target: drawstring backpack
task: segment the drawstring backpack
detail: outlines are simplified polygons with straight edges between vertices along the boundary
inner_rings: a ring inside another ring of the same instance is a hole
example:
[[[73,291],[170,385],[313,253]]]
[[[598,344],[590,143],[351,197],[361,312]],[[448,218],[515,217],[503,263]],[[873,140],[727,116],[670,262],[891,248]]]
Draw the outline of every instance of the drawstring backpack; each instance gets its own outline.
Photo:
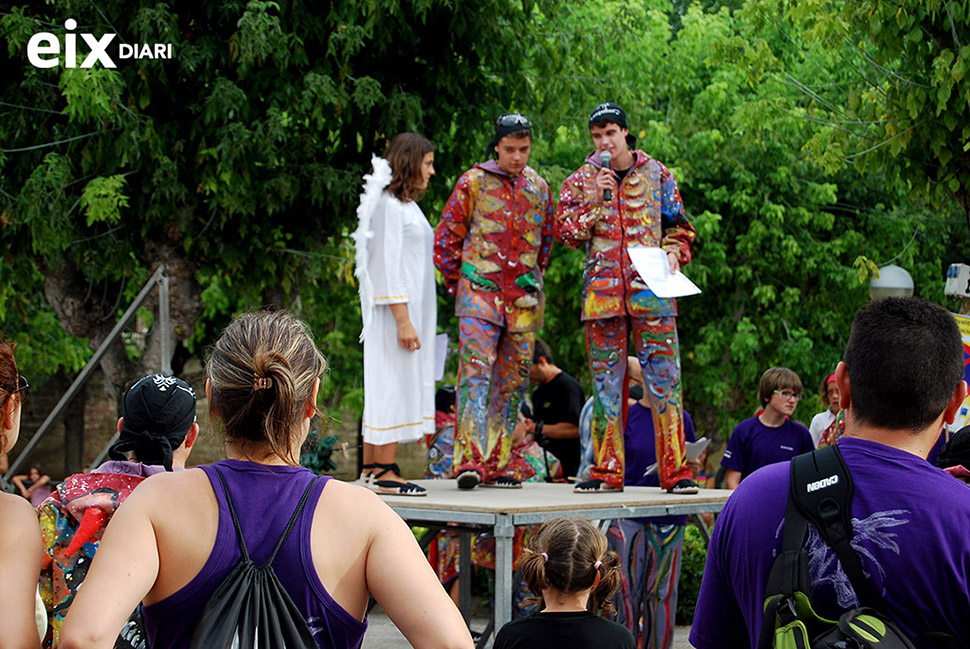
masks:
[[[282,585],[272,568],[272,563],[303,509],[319,476],[315,477],[305,490],[280,539],[266,563],[258,567],[250,558],[238,519],[224,477],[216,471],[225,493],[243,559],[227,576],[208,600],[192,637],[190,649],[290,649],[303,648],[316,649],[318,646],[302,613]]]

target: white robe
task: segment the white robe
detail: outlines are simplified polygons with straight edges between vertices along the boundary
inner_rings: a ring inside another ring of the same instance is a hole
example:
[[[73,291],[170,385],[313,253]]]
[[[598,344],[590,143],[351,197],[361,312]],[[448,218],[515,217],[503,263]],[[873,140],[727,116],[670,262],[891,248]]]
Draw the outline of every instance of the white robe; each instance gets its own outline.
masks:
[[[418,205],[412,201],[403,203],[385,190],[371,215],[369,231],[373,234],[367,240],[367,274],[370,280],[373,317],[362,333],[364,341],[364,400],[363,437],[365,442],[376,445],[412,441],[434,432],[434,358],[436,326],[436,297],[433,258],[433,230]],[[418,351],[403,350],[398,343],[398,327],[388,304],[406,303],[410,319],[417,332],[421,345]]]

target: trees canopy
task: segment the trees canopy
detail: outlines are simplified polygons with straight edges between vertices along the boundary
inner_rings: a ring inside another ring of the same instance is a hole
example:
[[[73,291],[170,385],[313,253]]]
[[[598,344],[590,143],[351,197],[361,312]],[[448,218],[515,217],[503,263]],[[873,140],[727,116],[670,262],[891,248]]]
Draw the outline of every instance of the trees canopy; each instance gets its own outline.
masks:
[[[294,307],[310,322],[332,364],[325,394],[331,406],[360,409],[361,352],[356,340],[360,324],[349,240],[361,177],[386,138],[401,130],[420,130],[437,142],[436,175],[422,206],[434,223],[459,173],[482,157],[495,115],[510,109],[528,113],[537,125],[532,163],[556,189],[592,148],[585,121],[591,107],[609,99],[623,104],[639,146],[672,168],[698,235],[693,263],[685,270],[705,291],[679,303],[686,404],[707,432],[726,431],[752,411],[759,374],[771,365],[788,365],[800,373],[810,393],[840,358],[853,314],[867,298],[864,281],[875,266],[894,261],[914,274],[920,294],[941,303],[944,266],[967,256],[967,237],[952,203],[924,189],[949,184],[914,148],[923,125],[868,152],[904,119],[875,120],[883,106],[859,90],[859,63],[845,54],[860,49],[891,71],[877,39],[824,39],[825,11],[815,20],[782,0],[750,0],[742,4],[602,0],[584,3],[483,0],[479,2],[350,0],[337,3],[233,1],[170,4],[66,1],[47,5],[0,4],[0,30],[8,46],[0,52],[0,255],[0,327],[20,341],[24,366],[37,373],[77,369],[87,356],[77,341],[99,343],[129,299],[159,263],[170,267],[180,354],[197,353],[236,310],[264,305]],[[63,37],[67,18],[78,20],[75,32],[117,33],[120,43],[173,43],[174,59],[126,61],[114,69],[33,68],[24,51],[31,35],[46,30]],[[540,334],[553,342],[558,364],[586,382],[585,348],[578,316],[583,253],[556,246],[547,276],[547,326]],[[144,348],[119,348],[104,366],[117,389],[153,362],[152,332]],[[951,121],[965,87],[957,80],[936,118]],[[441,297],[438,323],[454,335],[450,299]],[[938,166],[957,169],[956,145],[947,138],[952,157]],[[891,96],[885,74],[876,99]],[[807,421],[814,403],[806,403],[797,416]]]

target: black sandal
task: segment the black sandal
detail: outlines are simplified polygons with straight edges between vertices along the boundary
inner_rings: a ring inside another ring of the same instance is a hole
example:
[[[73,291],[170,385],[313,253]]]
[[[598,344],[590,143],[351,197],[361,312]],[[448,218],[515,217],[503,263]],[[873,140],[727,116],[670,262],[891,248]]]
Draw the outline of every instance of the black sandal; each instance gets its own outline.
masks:
[[[371,485],[379,494],[386,495],[417,496],[427,496],[427,490],[420,486],[410,482],[401,482],[390,480],[378,480],[383,476],[389,473],[393,473],[400,476],[401,472],[399,467],[396,463],[392,464],[384,464],[376,463],[372,466],[376,469],[382,469],[377,473],[372,475]]]

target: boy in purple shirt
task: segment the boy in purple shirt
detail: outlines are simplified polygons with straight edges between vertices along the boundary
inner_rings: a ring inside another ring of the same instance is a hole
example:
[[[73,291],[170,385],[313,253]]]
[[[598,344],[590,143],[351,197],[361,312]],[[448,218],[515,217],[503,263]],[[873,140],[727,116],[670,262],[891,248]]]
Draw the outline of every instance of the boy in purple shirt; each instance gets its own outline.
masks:
[[[759,383],[759,399],[764,410],[761,414],[738,424],[731,436],[721,464],[725,467],[725,488],[735,489],[741,480],[762,466],[789,460],[797,455],[815,449],[810,432],[805,426],[791,419],[802,393],[802,382],[796,373],[788,368],[774,367],[764,372]]]
[[[863,572],[886,603],[882,611],[912,638],[928,632],[944,632],[964,641],[970,634],[970,540],[964,532],[970,522],[970,488],[924,460],[944,424],[952,422],[966,394],[961,336],[951,315],[938,306],[913,298],[888,298],[864,306],[855,319],[845,355],[836,372],[841,407],[845,410],[845,435],[838,443],[854,485],[851,512],[854,535],[852,546],[859,557]],[[782,543],[782,524],[789,485],[789,463],[780,463],[755,471],[733,494],[715,526],[689,641],[698,649],[758,646],[768,574]],[[833,551],[810,524],[804,545],[809,554],[810,597],[815,611],[823,617],[836,620],[841,612],[860,603]]]

